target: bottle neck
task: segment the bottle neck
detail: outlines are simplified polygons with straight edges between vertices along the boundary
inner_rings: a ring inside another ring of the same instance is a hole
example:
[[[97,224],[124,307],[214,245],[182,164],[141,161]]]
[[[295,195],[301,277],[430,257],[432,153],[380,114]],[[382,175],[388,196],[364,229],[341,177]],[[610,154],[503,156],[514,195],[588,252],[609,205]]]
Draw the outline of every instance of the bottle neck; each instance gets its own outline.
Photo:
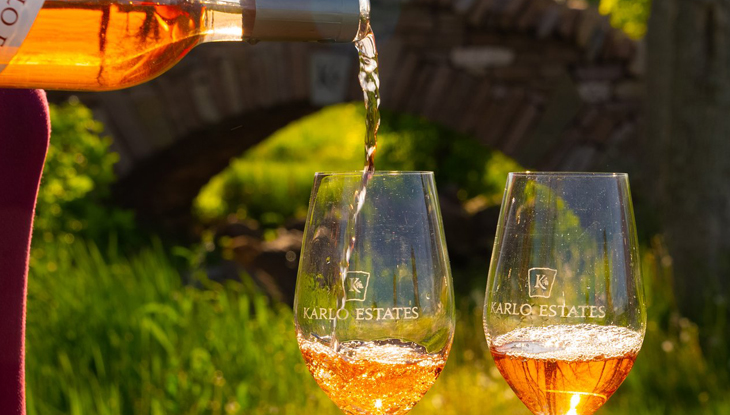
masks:
[[[244,40],[244,28],[242,16],[244,10],[238,0],[231,1],[209,0],[203,0],[203,4],[204,8],[202,42],[235,41],[240,41]]]
[[[369,11],[369,0],[202,0],[205,10],[204,17],[203,42],[226,41],[239,41],[244,40],[253,43],[260,41],[307,41],[330,42],[353,42],[361,37],[363,24],[367,24]]]

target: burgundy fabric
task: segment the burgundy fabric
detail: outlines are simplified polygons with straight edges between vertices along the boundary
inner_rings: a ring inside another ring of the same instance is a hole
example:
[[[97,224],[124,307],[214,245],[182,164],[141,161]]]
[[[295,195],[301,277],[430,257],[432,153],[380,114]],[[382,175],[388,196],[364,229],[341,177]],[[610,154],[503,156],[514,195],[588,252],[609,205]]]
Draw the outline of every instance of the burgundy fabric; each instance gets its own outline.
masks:
[[[27,275],[32,224],[38,188],[50,136],[50,122],[45,92],[37,90],[0,90],[0,415],[25,415],[24,365],[24,345]]]

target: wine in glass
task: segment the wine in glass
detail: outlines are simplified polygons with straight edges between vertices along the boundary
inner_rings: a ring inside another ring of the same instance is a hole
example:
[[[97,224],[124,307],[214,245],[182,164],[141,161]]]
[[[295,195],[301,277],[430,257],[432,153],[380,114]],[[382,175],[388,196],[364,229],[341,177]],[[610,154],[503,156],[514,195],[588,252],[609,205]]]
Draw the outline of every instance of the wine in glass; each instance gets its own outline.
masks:
[[[484,328],[488,343],[498,369],[522,402],[536,415],[590,415],[605,403],[628,375],[641,347],[645,332],[646,316],[638,253],[636,229],[627,175],[610,173],[527,173],[510,173],[506,186],[490,268],[484,308]]]
[[[316,173],[306,224],[295,297],[295,320],[300,349],[315,380],[341,410],[348,414],[404,414],[410,411],[434,383],[444,367],[452,342],[454,330],[454,301],[452,284],[433,173],[411,172],[375,172],[366,185],[367,194],[355,196],[362,182],[362,172],[352,173]]]

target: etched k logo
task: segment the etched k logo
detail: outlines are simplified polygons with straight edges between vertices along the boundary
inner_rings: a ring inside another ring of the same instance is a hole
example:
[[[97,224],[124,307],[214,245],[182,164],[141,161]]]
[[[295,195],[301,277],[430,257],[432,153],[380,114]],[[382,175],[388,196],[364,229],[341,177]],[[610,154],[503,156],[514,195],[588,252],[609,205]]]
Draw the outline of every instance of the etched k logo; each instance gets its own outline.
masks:
[[[547,268],[531,268],[529,271],[529,295],[532,299],[536,297],[543,298],[550,298],[557,271],[558,270]]]
[[[354,292],[360,294],[364,288],[362,281],[358,278],[352,278],[348,280],[349,286],[349,292]]]
[[[546,275],[542,274],[537,274],[536,277],[536,281],[535,288],[542,290],[547,290],[548,279]]]
[[[370,273],[362,271],[348,271],[345,280],[345,286],[346,294],[345,292],[346,301],[357,301],[364,302],[367,294],[367,290],[369,285]]]

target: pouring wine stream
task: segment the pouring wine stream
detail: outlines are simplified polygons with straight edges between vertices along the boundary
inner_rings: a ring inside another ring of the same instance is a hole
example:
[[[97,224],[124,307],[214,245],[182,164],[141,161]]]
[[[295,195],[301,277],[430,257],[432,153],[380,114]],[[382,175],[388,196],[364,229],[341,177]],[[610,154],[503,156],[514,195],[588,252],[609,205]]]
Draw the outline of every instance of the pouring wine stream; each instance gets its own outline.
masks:
[[[342,286],[342,291],[339,299],[338,311],[344,309],[346,301],[346,278],[351,258],[357,239],[356,231],[358,216],[364,204],[367,192],[367,186],[375,171],[375,159],[377,148],[377,134],[380,123],[380,84],[378,68],[378,54],[373,31],[369,23],[369,13],[364,13],[362,23],[365,28],[365,34],[359,41],[355,42],[359,57],[359,73],[358,78],[363,92],[366,111],[366,126],[365,147],[366,161],[359,186],[354,195],[353,202],[349,207],[349,215],[346,229],[344,250],[340,267],[340,275]],[[337,351],[338,343],[336,332],[337,323],[336,318],[333,322],[332,335],[332,349]]]

